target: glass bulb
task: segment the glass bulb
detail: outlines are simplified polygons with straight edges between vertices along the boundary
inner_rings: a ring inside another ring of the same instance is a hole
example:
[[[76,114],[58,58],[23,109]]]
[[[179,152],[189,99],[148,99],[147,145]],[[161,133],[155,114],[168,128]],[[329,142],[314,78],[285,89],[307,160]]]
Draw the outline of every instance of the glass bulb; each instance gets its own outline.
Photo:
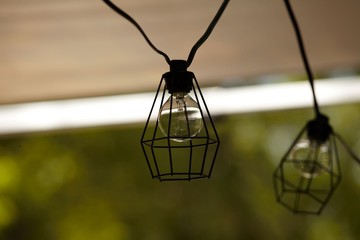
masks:
[[[297,169],[304,178],[311,178],[319,176],[324,170],[330,168],[330,153],[328,143],[320,143],[316,141],[312,141],[305,139],[298,142],[292,149],[290,153],[291,158],[294,163],[295,168]]]
[[[178,142],[183,142],[187,141],[191,138],[199,134],[202,128],[203,122],[199,106],[188,94],[184,93],[174,93],[164,104],[161,108],[158,118],[159,126],[163,134],[166,136],[170,135],[171,140]],[[169,128],[170,132],[167,132]],[[171,114],[171,120],[170,117],[170,112]]]

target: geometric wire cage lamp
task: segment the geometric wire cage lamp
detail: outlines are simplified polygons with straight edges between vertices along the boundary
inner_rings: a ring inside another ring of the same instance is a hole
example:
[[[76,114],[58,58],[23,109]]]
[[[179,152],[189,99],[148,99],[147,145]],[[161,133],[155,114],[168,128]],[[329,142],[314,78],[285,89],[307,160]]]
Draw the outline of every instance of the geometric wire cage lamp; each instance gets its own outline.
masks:
[[[171,62],[171,70],[163,75],[153,104],[141,140],[143,149],[152,177],[161,180],[190,180],[200,178],[210,177],[219,145],[219,139],[214,125],[195,76],[192,72],[186,71],[186,61],[176,60]],[[151,118],[158,118],[154,127],[150,127],[149,122]]]
[[[360,163],[359,158],[355,155],[340,136],[334,132],[332,128],[329,124],[329,119],[320,112],[316,97],[312,72],[306,54],[299,27],[291,7],[289,0],[284,0],[287,10],[295,31],[302,58],[312,91],[313,99],[314,103],[315,119],[308,122],[298,135],[276,168],[273,174],[273,181],[276,198],[278,202],[294,213],[311,214],[320,214],[328,202],[341,181],[341,172],[336,142],[338,139],[353,159]]]
[[[190,180],[202,178],[209,178],[211,174],[219,147],[219,138],[202,93],[194,74],[186,69],[191,65],[197,50],[207,39],[216,25],[230,0],[224,0],[217,13],[204,34],[195,44],[191,50],[187,60],[171,60],[166,54],[155,47],[137,22],[126,13],[108,0],[103,0],[109,7],[132,23],[137,28],[154,51],[163,56],[170,67],[170,71],[163,74],[152,105],[141,139],[141,144],[152,178],[162,181],[177,180]],[[152,126],[151,120],[156,119],[155,126]]]
[[[332,133],[332,129],[328,124],[328,119],[321,115],[316,119],[308,122],[299,134],[281,161],[274,173],[274,182],[276,197],[279,202],[287,208],[295,213],[301,213],[320,214],[340,182],[341,176],[339,161],[335,138]]]

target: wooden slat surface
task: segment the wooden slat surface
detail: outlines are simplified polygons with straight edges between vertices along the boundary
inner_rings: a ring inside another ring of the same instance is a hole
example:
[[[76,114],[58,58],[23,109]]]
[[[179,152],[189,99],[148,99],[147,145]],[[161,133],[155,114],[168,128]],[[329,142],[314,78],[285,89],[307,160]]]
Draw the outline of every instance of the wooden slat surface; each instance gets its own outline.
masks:
[[[162,74],[168,70],[168,66],[161,56],[152,51],[134,27],[103,4],[102,0],[1,0],[0,5],[0,104],[53,99],[59,99],[116,94],[154,90],[158,83]],[[215,30],[206,43],[200,48],[190,69],[195,73],[201,85],[218,85],[229,79],[237,79],[265,74],[299,72],[303,71],[293,31],[281,0],[232,0]],[[299,19],[311,62],[316,71],[360,66],[360,13],[360,0],[302,0],[293,2],[294,8]],[[114,1],[139,22],[155,45],[167,53],[173,59],[186,59],[192,46],[204,32],[221,3],[220,0],[120,0]]]

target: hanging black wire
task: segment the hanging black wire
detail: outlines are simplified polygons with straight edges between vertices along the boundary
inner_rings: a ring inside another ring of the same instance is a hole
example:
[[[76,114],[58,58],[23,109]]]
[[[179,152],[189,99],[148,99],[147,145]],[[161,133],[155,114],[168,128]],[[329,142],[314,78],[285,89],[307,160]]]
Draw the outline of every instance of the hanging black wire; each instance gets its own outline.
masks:
[[[314,110],[316,115],[319,115],[320,113],[316,97],[315,91],[313,74],[309,63],[302,38],[300,29],[297,22],[295,15],[293,11],[289,0],[284,0],[287,10],[288,13],[292,23],[296,36],[300,50],[301,55],[306,72],[311,86],[314,104]]]
[[[121,9],[114,4],[109,0],[103,0],[109,7],[129,21],[138,29],[145,39],[146,41],[154,51],[163,56],[168,64],[170,64],[170,59],[167,54],[155,47],[148,37],[147,36],[139,24],[129,15]]]
[[[195,44],[191,50],[187,60],[187,66],[189,67],[191,64],[198,48],[205,42],[210,35],[212,31],[216,25],[221,16],[225,9],[229,1],[230,0],[224,0],[222,4],[214,18],[210,24],[206,31],[203,35]]]
[[[360,159],[352,150],[347,144],[345,141],[338,133],[334,132],[333,131],[334,136],[339,140],[342,145],[348,153],[356,162],[360,164]]]
[[[230,0],[224,0],[222,4],[217,13],[205,32],[202,36],[195,44],[191,50],[187,60],[187,67],[189,67],[190,66],[197,51],[200,46],[205,42],[212,32],[221,16]],[[170,65],[171,61],[168,55],[162,51],[155,47],[155,46],[150,40],[147,36],[144,31],[138,23],[129,15],[124,11],[118,7],[109,0],[103,0],[108,6],[120,15],[129,21],[138,29],[145,39],[146,41],[154,51],[163,56],[168,64]]]
[[[292,23],[297,39],[298,43],[305,69],[307,73],[309,81],[311,86],[314,103],[314,109],[316,114],[316,118],[322,117],[323,116],[320,112],[316,97],[314,84],[314,80],[312,72],[307,56],[302,38],[301,32],[294,13],[292,7],[290,3],[290,0],[284,0],[286,8]],[[351,149],[340,135],[334,132],[331,133],[340,141],[340,142],[346,150],[351,157],[360,164],[360,159]]]
[[[336,139],[340,142],[348,153],[356,162],[360,163],[360,159],[356,155],[345,142],[341,136],[334,131],[328,122],[328,118],[320,112],[316,97],[314,85],[314,80],[310,65],[308,61],[300,30],[294,13],[290,4],[289,0],[284,0],[287,11],[289,15],[295,31],[301,55],[308,77],[311,87],[314,101],[315,119],[308,122],[293,143],[275,170],[273,176],[275,192],[277,201],[295,213],[316,214],[320,214],[330,199],[333,193],[341,181],[341,173],[336,144]]]

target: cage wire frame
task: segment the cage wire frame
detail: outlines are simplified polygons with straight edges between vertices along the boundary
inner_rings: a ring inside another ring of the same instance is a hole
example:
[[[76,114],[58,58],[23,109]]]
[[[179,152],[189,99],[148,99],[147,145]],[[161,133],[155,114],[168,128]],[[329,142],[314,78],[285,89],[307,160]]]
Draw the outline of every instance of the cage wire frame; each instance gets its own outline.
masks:
[[[338,153],[335,136],[331,132],[327,140],[329,145],[329,167],[325,168],[321,163],[318,163],[318,157],[311,163],[313,172],[315,167],[320,167],[322,172],[321,176],[315,176],[308,178],[305,177],[300,174],[299,170],[295,169],[294,164],[300,163],[298,162],[290,156],[291,151],[298,142],[306,138],[304,136],[309,127],[307,123],[300,132],[291,146],[282,159],[280,163],[273,173],[273,182],[277,201],[291,211],[297,214],[320,214],[329,201],[333,193],[341,182],[341,172]]]
[[[192,94],[199,107],[202,121],[202,129],[199,134],[193,137],[189,137],[189,141],[180,142],[176,142],[170,139],[179,137],[170,136],[170,123],[171,119],[172,103],[170,103],[171,108],[169,122],[167,132],[169,133],[165,137],[159,129],[158,116],[161,108],[166,100],[166,96],[171,96],[171,102],[173,93],[167,93],[166,78],[168,73],[163,74],[154,99],[141,139],[141,143],[148,167],[152,178],[161,181],[189,180],[204,178],[210,178],[218,151],[220,142],[214,123],[207,106],[199,85],[195,76],[192,72],[187,72],[192,77],[191,86],[192,91],[188,94]],[[154,129],[150,125],[151,119],[156,119]],[[188,121],[188,116],[185,105],[185,112],[186,118]],[[158,111],[154,110],[159,107]],[[188,133],[189,131],[189,123],[188,125]],[[160,90],[163,93],[160,95]]]

